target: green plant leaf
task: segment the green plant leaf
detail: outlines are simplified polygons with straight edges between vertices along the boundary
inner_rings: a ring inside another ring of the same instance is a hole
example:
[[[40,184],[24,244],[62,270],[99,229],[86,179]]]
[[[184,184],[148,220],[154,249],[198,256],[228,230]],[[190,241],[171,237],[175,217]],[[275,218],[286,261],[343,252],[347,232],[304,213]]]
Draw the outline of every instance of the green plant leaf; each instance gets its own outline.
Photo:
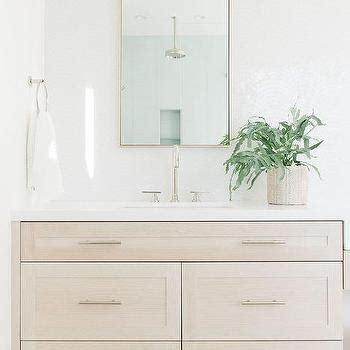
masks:
[[[250,189],[262,173],[266,172],[272,169],[280,169],[283,178],[288,167],[295,165],[302,165],[314,170],[319,174],[318,168],[303,160],[302,157],[310,159],[314,157],[312,151],[319,147],[323,142],[316,139],[310,136],[313,130],[318,127],[324,125],[321,120],[312,113],[311,115],[303,114],[295,105],[290,111],[293,121],[281,121],[276,127],[269,125],[265,119],[261,117],[255,117],[251,119],[241,128],[233,139],[228,141],[228,137],[224,138],[224,142],[228,142],[232,141],[234,146],[232,154],[224,163],[226,174],[230,173],[230,180],[229,184],[230,198],[232,198],[232,192],[240,188],[244,182]]]

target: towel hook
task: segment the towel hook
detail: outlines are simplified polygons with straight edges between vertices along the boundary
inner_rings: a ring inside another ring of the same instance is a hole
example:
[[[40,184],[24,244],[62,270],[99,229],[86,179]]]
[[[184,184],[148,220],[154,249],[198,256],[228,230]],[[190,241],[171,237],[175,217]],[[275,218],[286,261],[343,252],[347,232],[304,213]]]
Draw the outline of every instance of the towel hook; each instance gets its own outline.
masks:
[[[33,84],[38,84],[45,83],[45,80],[43,79],[33,79],[32,76],[29,76],[28,79],[28,84],[31,86],[35,85]]]
[[[40,87],[43,86],[45,94],[45,110],[47,113],[48,109],[48,90],[46,85],[46,81],[43,79],[33,79],[30,75],[28,78],[28,83],[30,86],[37,85],[36,92],[36,101],[37,113],[41,112],[40,111],[40,107],[39,98]]]

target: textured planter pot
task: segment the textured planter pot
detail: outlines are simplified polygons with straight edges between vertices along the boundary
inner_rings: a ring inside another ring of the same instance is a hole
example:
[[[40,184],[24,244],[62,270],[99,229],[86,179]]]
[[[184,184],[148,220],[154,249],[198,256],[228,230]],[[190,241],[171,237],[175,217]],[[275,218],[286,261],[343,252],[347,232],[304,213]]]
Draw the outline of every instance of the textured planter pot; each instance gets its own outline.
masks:
[[[308,169],[304,166],[293,166],[288,168],[283,179],[281,180],[282,172],[279,168],[267,172],[267,195],[269,204],[278,205],[303,205],[307,204],[308,196]]]

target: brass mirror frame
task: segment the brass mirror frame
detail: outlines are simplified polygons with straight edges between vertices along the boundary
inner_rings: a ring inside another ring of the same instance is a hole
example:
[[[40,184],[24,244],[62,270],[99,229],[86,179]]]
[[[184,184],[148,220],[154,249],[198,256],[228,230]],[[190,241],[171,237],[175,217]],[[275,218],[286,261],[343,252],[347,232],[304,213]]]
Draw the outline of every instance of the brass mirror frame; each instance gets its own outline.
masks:
[[[118,124],[119,146],[122,148],[165,148],[170,149],[174,147],[174,145],[143,144],[122,144],[122,137],[123,123],[122,118],[122,87],[123,65],[123,18],[124,20],[123,11],[123,2],[129,0],[118,0],[118,11],[117,20],[119,24],[117,27],[117,36],[118,40],[117,49],[118,54],[117,65],[117,106],[119,123]],[[226,0],[227,4],[227,31],[228,35],[227,42],[227,54],[228,52],[227,65],[228,76],[227,85],[227,127],[229,139],[231,140],[233,135],[232,118],[233,113],[232,102],[232,47],[233,27],[232,29],[233,8],[232,4],[233,0]],[[227,145],[207,145],[203,144],[187,145],[177,145],[181,148],[216,148],[218,149],[223,148],[225,149],[231,146],[231,142]]]

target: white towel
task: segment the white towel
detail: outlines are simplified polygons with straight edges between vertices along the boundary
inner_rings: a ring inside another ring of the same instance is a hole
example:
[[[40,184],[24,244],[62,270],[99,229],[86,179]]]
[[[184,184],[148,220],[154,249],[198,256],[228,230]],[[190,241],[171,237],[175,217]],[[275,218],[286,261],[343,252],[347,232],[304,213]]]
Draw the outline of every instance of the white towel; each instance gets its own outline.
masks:
[[[56,199],[63,193],[63,189],[62,176],[57,154],[55,129],[49,112],[42,111],[33,115],[29,123],[27,143],[27,185],[32,197],[33,204],[43,204],[51,200]]]

